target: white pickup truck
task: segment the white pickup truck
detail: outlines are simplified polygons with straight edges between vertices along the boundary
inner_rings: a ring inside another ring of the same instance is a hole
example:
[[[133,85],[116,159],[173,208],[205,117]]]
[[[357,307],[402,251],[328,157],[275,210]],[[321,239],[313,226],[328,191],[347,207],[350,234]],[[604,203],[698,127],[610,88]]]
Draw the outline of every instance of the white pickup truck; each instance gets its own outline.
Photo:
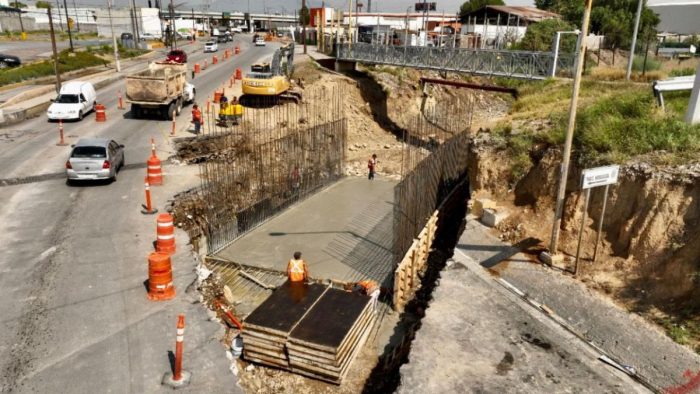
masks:
[[[194,102],[196,91],[195,86],[185,81],[187,68],[186,64],[182,64],[170,62],[154,62],[149,64],[148,69],[126,76],[126,101],[131,104],[131,113],[133,118],[139,118],[148,114],[156,114],[170,121],[179,115],[184,104]]]

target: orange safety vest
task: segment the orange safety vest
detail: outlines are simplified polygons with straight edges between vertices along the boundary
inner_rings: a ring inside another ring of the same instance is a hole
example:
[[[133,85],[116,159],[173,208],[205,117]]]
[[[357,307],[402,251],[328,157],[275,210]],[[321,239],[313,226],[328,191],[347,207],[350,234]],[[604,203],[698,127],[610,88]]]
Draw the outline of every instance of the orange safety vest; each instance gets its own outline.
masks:
[[[200,121],[201,123],[202,118],[202,114],[200,110],[198,108],[192,110],[192,120],[195,121]]]
[[[375,282],[371,280],[364,280],[366,281],[362,281],[358,282],[359,285],[365,289],[365,294],[370,295],[379,288],[378,284]]]
[[[307,271],[305,261],[301,260],[290,259],[288,265],[288,274],[290,282],[297,282],[304,281]]]

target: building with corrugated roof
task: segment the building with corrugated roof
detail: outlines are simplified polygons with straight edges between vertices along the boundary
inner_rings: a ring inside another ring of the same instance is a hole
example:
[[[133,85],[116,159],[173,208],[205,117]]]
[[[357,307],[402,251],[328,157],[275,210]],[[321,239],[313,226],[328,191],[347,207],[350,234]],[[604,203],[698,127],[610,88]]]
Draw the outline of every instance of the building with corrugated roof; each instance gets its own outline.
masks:
[[[483,48],[503,48],[522,39],[529,25],[543,20],[561,18],[558,14],[533,7],[523,6],[508,6],[488,5],[466,14],[463,19],[462,34],[472,36],[474,40],[468,40],[472,46]]]

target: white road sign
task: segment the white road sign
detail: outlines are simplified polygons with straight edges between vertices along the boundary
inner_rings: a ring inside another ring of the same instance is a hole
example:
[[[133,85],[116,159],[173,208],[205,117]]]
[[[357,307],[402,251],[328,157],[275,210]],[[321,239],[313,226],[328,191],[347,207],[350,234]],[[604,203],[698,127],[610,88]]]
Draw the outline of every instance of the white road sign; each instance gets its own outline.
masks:
[[[587,189],[595,187],[608,185],[617,183],[618,179],[619,169],[619,165],[613,165],[611,166],[607,166],[588,169],[584,170],[582,176],[582,189]]]

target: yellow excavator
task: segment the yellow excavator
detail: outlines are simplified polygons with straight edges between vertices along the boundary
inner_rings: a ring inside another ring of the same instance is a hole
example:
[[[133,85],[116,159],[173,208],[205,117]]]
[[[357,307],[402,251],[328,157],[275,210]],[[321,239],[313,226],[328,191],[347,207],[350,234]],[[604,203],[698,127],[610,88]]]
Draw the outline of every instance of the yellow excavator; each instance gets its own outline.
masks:
[[[276,50],[273,56],[271,63],[259,63],[251,65],[251,72],[246,74],[242,81],[242,93],[241,102],[248,102],[263,97],[275,97],[285,100],[291,100],[297,103],[301,100],[301,92],[297,88],[293,87],[289,77],[292,73],[293,67],[294,43],[289,43]]]

